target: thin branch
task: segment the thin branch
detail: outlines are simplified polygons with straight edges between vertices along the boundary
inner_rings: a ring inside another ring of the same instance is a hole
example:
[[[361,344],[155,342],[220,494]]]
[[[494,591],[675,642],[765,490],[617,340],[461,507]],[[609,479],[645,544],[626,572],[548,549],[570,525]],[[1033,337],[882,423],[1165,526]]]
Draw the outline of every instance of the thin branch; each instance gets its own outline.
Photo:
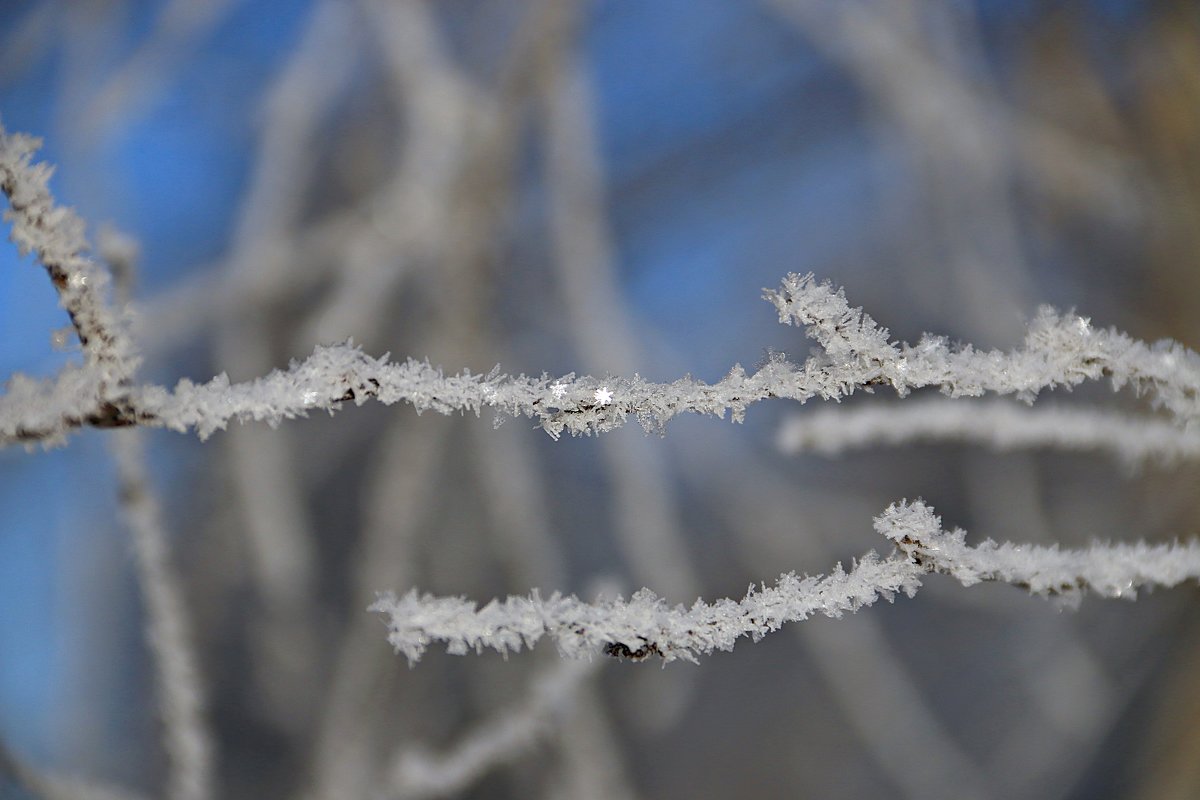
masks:
[[[79,403],[71,388],[80,376],[67,376],[68,386],[19,384],[22,400],[0,399],[0,442],[61,438],[69,428],[85,424],[115,426],[132,424],[197,432],[202,440],[234,420],[276,423],[322,409],[331,412],[352,401],[408,402],[420,411],[480,413],[486,407],[511,416],[533,418],[552,436],[602,433],[621,427],[632,414],[649,431],[657,431],[683,411],[742,420],[747,406],[767,398],[839,399],[855,392],[889,384],[902,396],[914,389],[935,386],[951,397],[971,397],[993,392],[1032,401],[1040,390],[1109,377],[1115,387],[1131,386],[1186,424],[1200,417],[1200,355],[1166,339],[1149,346],[1115,330],[1094,329],[1088,319],[1043,308],[1029,327],[1024,347],[1006,352],[953,347],[942,337],[925,336],[915,345],[892,343],[862,310],[849,308],[842,292],[814,282],[812,276],[790,275],[782,291],[766,293],[779,309],[781,321],[807,326],[809,335],[824,346],[828,355],[811,357],[801,366],[773,358],[751,376],[737,365],[725,379],[711,385],[688,377],[668,384],[633,379],[565,376],[561,378],[462,374],[448,376],[428,363],[412,360],[396,363],[366,355],[351,343],[317,348],[311,358],[247,383],[231,384],[224,374],[201,386],[183,379],[172,393],[157,385],[133,389],[84,418],[70,403]],[[56,425],[47,425],[44,409],[29,406],[31,396],[42,396],[68,409]]]
[[[779,429],[776,440],[779,450],[790,455],[812,452],[827,456],[873,447],[895,447],[919,442],[972,444],[1003,451],[1048,448],[1060,451],[1099,452],[1111,455],[1131,468],[1148,463],[1171,465],[1200,458],[1200,436],[1164,420],[1088,408],[1024,408],[1005,401],[970,402],[933,398],[903,402],[860,406],[853,408],[823,408],[787,419]]]
[[[389,787],[382,795],[408,800],[453,796],[467,789],[495,767],[514,760],[532,749],[555,731],[555,718],[572,704],[582,684],[596,672],[601,662],[585,660],[563,660],[545,673],[534,678],[529,695],[521,706],[504,710],[481,724],[445,753],[434,754],[414,749],[403,749],[395,755],[389,778]]]
[[[182,594],[182,583],[169,559],[167,538],[158,503],[150,488],[138,431],[127,431],[111,442],[118,468],[122,506],[131,532],[139,582],[143,591],[147,620],[147,638],[155,671],[155,688],[162,714],[169,767],[166,797],[172,800],[204,800],[213,797],[213,743],[204,716],[205,701],[191,629]]]
[[[689,412],[741,420],[749,404],[768,398],[786,398],[804,402],[815,397],[838,400],[857,391],[890,384],[902,397],[914,389],[935,386],[951,397],[974,397],[990,392],[1032,401],[1041,390],[1109,377],[1117,389],[1128,384],[1185,423],[1200,418],[1200,355],[1166,339],[1149,346],[1117,331],[1094,329],[1088,319],[1043,308],[1030,325],[1024,347],[1007,352],[951,346],[945,338],[925,335],[916,345],[889,342],[886,332],[859,309],[852,309],[841,292],[808,276],[788,275],[781,291],[765,294],[778,307],[782,323],[802,325],[825,348],[825,355],[811,357],[801,366],[774,358],[750,376],[739,365],[715,385],[687,378],[666,384],[633,379],[565,376],[559,379],[463,374],[449,376],[425,362],[391,363],[368,356],[350,344],[320,348],[307,360],[248,383],[231,385],[224,376],[199,386],[183,380],[173,393],[151,386],[136,397],[135,404],[154,424],[181,431],[195,429],[203,439],[233,419],[278,422],[316,410],[334,410],[347,401],[409,402],[419,411],[480,413],[485,406],[510,415],[534,418],[550,435],[601,433],[620,427],[632,414],[649,430],[659,430],[678,413]]]

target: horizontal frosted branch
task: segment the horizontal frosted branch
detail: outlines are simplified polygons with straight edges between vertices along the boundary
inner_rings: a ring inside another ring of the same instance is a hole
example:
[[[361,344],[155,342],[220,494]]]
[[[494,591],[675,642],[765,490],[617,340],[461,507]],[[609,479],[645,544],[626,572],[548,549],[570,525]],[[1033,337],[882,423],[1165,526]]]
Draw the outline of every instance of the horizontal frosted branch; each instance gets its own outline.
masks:
[[[535,418],[550,435],[600,433],[622,426],[631,415],[649,430],[658,430],[677,414],[689,412],[741,420],[748,405],[771,397],[805,402],[815,397],[838,400],[860,389],[890,384],[902,395],[917,387],[936,386],[952,398],[990,393],[1013,394],[1030,402],[1040,390],[1110,376],[1116,386],[1130,384],[1151,394],[1183,423],[1200,413],[1196,400],[1200,379],[1200,356],[1171,341],[1148,346],[1115,331],[1097,331],[1083,318],[1043,309],[1029,328],[1024,348],[1008,352],[953,348],[944,338],[925,336],[916,346],[890,343],[885,332],[860,310],[850,308],[841,292],[808,276],[789,275],[780,292],[767,292],[785,322],[803,324],[826,351],[798,366],[776,357],[752,375],[738,366],[714,385],[686,377],[668,384],[621,378],[523,376],[447,374],[425,362],[370,357],[351,344],[320,348],[308,359],[254,381],[233,385],[222,375],[201,386],[183,380],[172,394],[153,386],[130,397],[145,423],[198,432],[203,438],[234,419],[276,422],[318,410],[333,410],[348,401],[409,402],[419,411],[480,413],[486,407],[505,415]]]
[[[710,604],[698,600],[692,607],[670,606],[646,588],[627,599],[601,600],[591,604],[558,594],[544,599],[535,591],[531,596],[494,600],[481,608],[465,598],[440,598],[411,591],[401,597],[385,592],[368,610],[385,614],[389,642],[413,664],[433,642],[442,642],[453,655],[492,649],[505,653],[533,646],[543,638],[553,639],[563,657],[589,657],[599,652],[639,660],[655,654],[665,662],[681,659],[692,661],[718,650],[731,650],[738,639],[747,636],[755,641],[787,624],[821,614],[834,618],[872,604],[880,597],[892,600],[898,591],[913,597],[927,572],[948,574],[968,586],[984,581],[1008,582],[1040,595],[1055,595],[1075,603],[1086,589],[1103,596],[1133,599],[1140,587],[1171,587],[1188,580],[1200,580],[1200,543],[1157,545],[1143,544],[1097,545],[1085,550],[985,542],[977,547],[967,546],[963,530],[945,531],[932,508],[918,501],[895,503],[874,520],[875,530],[897,546],[897,554],[886,559],[869,552],[846,573],[839,565],[826,576],[800,578],[791,572],[780,577],[773,587],[751,588],[743,600],[722,599]]]
[[[1200,432],[1185,431],[1168,421],[1088,408],[1028,408],[1001,401],[953,401],[941,397],[843,408],[823,408],[792,416],[781,425],[776,440],[780,451],[790,454],[813,452],[828,456],[868,447],[905,445],[919,442],[973,444],[1001,451],[1043,448],[1065,451],[1104,452],[1133,467],[1147,462],[1171,464],[1200,458]]]

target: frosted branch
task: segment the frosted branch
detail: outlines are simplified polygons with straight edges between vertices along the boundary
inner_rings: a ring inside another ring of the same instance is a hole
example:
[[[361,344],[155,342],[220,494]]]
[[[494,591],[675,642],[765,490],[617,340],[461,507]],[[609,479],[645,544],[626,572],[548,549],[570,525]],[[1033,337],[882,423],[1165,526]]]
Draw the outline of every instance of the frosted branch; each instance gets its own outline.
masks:
[[[972,402],[933,398],[905,402],[842,408],[824,408],[791,417],[780,427],[776,442],[781,451],[792,455],[811,451],[828,457],[868,447],[905,445],[919,442],[973,444],[1001,451],[1044,448],[1066,451],[1107,453],[1131,467],[1150,462],[1168,465],[1200,458],[1200,433],[1184,432],[1168,421],[1088,408],[1023,408],[1004,401]]]
[[[883,560],[871,551],[846,572],[838,565],[826,576],[800,578],[791,572],[780,577],[773,587],[751,588],[743,600],[722,599],[710,604],[699,600],[690,608],[669,605],[645,588],[628,599],[598,600],[592,604],[556,593],[545,600],[539,594],[495,600],[482,608],[463,598],[439,598],[412,591],[401,597],[385,592],[368,610],[386,615],[389,643],[414,664],[433,641],[443,642],[452,655],[493,648],[503,654],[533,646],[545,636],[553,640],[564,657],[590,657],[598,652],[639,660],[658,655],[665,662],[681,659],[695,662],[698,656],[732,648],[738,639],[747,635],[756,641],[786,624],[821,614],[835,618],[873,604],[880,596],[891,601],[898,591],[913,597],[927,572],[948,574],[968,586],[984,581],[1008,582],[1040,595],[1055,595],[1075,603],[1088,588],[1104,597],[1134,599],[1139,587],[1169,587],[1200,578],[1200,542],[1153,546],[1144,543],[1094,546],[1082,551],[987,541],[975,548],[965,545],[965,531],[943,531],[940,518],[922,501],[895,503],[875,520],[875,531],[897,545],[898,554]]]

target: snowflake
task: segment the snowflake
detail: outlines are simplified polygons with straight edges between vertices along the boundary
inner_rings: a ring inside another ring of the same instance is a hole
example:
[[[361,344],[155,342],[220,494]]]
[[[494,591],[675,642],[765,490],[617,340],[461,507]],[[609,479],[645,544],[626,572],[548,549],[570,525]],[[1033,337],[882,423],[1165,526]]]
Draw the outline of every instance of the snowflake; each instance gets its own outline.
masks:
[[[555,399],[562,399],[567,390],[565,385],[561,383],[555,383],[550,388]]]
[[[601,406],[606,406],[612,402],[613,394],[606,385],[595,391],[594,396],[595,401]]]

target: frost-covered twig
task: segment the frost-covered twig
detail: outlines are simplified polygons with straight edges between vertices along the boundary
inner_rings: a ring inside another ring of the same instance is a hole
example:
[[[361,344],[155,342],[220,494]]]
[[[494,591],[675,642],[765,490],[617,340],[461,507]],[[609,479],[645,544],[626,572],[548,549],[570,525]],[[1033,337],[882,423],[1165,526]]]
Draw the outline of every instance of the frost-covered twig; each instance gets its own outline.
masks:
[[[10,751],[4,742],[0,740],[0,778],[10,779],[18,789],[22,789],[40,800],[142,800],[141,795],[125,789],[73,776],[37,769]]]
[[[1042,448],[1064,451],[1095,451],[1109,454],[1131,467],[1150,462],[1168,465],[1200,458],[1200,434],[1182,431],[1169,421],[1089,408],[1024,408],[1001,400],[977,402],[930,398],[918,400],[843,408],[824,408],[791,417],[779,429],[776,442],[781,451],[790,454],[813,452],[829,456],[867,447],[904,445],[919,442],[952,442],[979,445],[1001,451]]]
[[[138,424],[142,414],[127,403],[127,388],[139,363],[122,319],[109,302],[109,273],[89,256],[83,221],[70,209],[57,206],[47,186],[54,169],[32,159],[41,142],[23,134],[10,135],[0,124],[0,189],[8,198],[10,207],[3,217],[12,224],[10,237],[23,255],[32,252],[47,271],[81,343],[85,361],[82,367],[69,364],[53,381],[35,381],[15,375],[0,402],[0,437],[14,441],[62,438],[68,428],[85,424],[112,427]],[[140,448],[133,431],[114,443],[120,477],[122,501],[133,536],[134,550],[147,608],[149,645],[153,656],[171,766],[167,796],[176,800],[203,800],[211,796],[211,746],[200,709],[203,703],[179,583],[168,561],[159,508],[149,490]]]
[[[32,252],[47,271],[59,296],[60,304],[68,313],[83,348],[87,365],[97,371],[101,384],[113,387],[130,377],[137,363],[122,321],[109,304],[107,296],[109,276],[88,254],[89,248],[85,235],[85,224],[72,209],[58,206],[49,190],[48,184],[54,168],[45,163],[33,163],[33,156],[41,145],[40,139],[22,134],[9,134],[0,123],[0,190],[8,197],[9,207],[3,218],[12,225],[10,238],[23,256]]]
[[[827,576],[798,578],[794,573],[783,574],[773,587],[750,590],[742,601],[723,599],[710,605],[698,600],[691,608],[669,605],[645,588],[628,599],[600,600],[593,604],[555,594],[543,600],[536,591],[530,597],[512,597],[480,607],[463,598],[439,598],[412,590],[401,598],[386,592],[369,608],[387,616],[389,642],[413,664],[434,640],[444,642],[452,655],[491,648],[503,653],[533,646],[543,637],[551,638],[565,657],[589,657],[598,652],[640,660],[655,654],[665,662],[681,659],[696,662],[697,656],[732,649],[737,639],[747,635],[755,639],[818,613],[833,617],[873,604],[880,596],[890,601],[898,591],[913,596],[926,572],[946,573],[968,586],[984,581],[1008,582],[1040,595],[1054,595],[1075,603],[1086,589],[1106,597],[1135,598],[1138,588],[1149,586],[1171,587],[1188,580],[1200,580],[1200,542],[1178,545],[1097,545],[1087,550],[1066,551],[1048,547],[996,543],[989,540],[975,548],[966,545],[963,530],[943,531],[940,518],[922,501],[895,503],[875,520],[875,530],[897,545],[900,555],[882,559],[871,551],[846,572],[839,565]]]
[[[600,653],[640,660],[655,654],[667,662],[679,659],[695,662],[699,655],[732,649],[737,639],[748,635],[756,640],[790,622],[800,621],[819,613],[835,618],[873,603],[881,597],[891,600],[897,592],[915,593],[925,569],[904,558],[882,559],[870,552],[846,572],[839,565],[827,576],[801,578],[793,573],[782,575],[773,587],[751,588],[742,601],[724,599],[709,605],[699,600],[689,609],[681,605],[672,607],[646,588],[629,598],[601,599],[592,604],[556,593],[544,599],[535,591],[530,597],[511,597],[480,608],[465,598],[438,598],[412,591],[400,597],[385,592],[370,608],[388,617],[388,641],[412,663],[419,659],[432,641],[445,641],[449,653],[459,654],[491,648],[504,653],[532,646],[545,636],[554,640],[562,656],[587,657]]]
[[[563,660],[545,674],[535,677],[529,697],[522,706],[506,709],[480,725],[446,753],[435,754],[413,749],[405,749],[396,755],[390,772],[388,789],[382,795],[410,800],[457,795],[469,787],[493,768],[521,756],[554,730],[554,717],[572,703],[582,683],[594,673],[601,662],[585,660]]]

